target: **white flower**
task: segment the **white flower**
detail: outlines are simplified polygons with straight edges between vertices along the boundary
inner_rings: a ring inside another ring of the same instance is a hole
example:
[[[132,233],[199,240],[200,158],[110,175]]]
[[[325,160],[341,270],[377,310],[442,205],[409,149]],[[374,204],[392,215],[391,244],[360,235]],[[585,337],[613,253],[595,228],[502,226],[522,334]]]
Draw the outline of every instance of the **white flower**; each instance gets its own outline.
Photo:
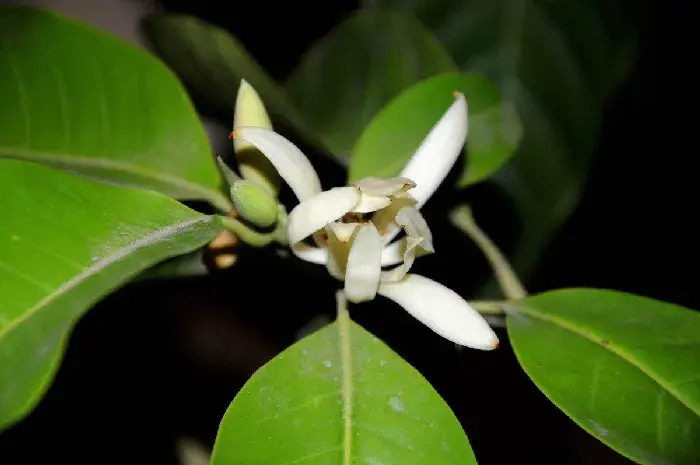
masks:
[[[272,163],[301,202],[290,212],[288,220],[288,239],[293,252],[301,259],[326,266],[331,275],[344,282],[345,292],[350,301],[359,302],[370,300],[380,294],[398,303],[413,316],[447,339],[461,345],[489,351],[498,346],[498,339],[484,318],[455,292],[425,277],[407,273],[416,257],[434,252],[431,233],[419,210],[437,189],[458,158],[467,136],[467,104],[462,93],[455,93],[456,100],[431,130],[398,177],[389,179],[365,178],[348,186],[322,191],[319,178],[307,157],[293,144],[282,136],[268,129],[253,127],[237,127],[232,134],[233,138],[244,140],[258,148]],[[406,235],[402,240],[392,241],[402,228]],[[314,244],[302,242],[312,237]],[[381,267],[397,266],[387,271]]]

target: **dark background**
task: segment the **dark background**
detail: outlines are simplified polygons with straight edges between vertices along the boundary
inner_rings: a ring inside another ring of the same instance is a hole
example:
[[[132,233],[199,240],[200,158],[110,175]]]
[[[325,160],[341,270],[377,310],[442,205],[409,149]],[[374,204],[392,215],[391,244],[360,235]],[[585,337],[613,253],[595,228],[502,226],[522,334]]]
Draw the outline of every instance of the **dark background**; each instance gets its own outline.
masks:
[[[104,299],[78,323],[56,380],[40,406],[20,424],[0,435],[0,465],[51,463],[175,463],[174,440],[186,434],[211,447],[221,416],[239,388],[258,367],[292,342],[295,331],[317,313],[334,313],[333,280],[311,265],[278,258],[269,250],[262,253],[241,253],[240,266],[210,277],[134,284]],[[650,1],[627,1],[629,16],[640,32],[640,55],[636,66],[607,105],[595,161],[580,205],[543,256],[538,272],[525,284],[532,293],[561,287],[581,286],[619,289],[700,309],[691,280],[696,276],[679,263],[691,263],[696,251],[683,235],[693,214],[689,192],[693,185],[677,176],[687,170],[685,155],[658,121],[671,116],[657,107],[657,4]],[[360,307],[353,317],[392,347],[422,372],[453,408],[467,432],[480,465],[533,462],[543,464],[622,464],[630,463],[588,435],[551,404],[531,383],[518,365],[501,329],[502,346],[497,352],[455,351],[453,345],[439,338],[394,305],[379,300]],[[231,30],[274,77],[282,80],[297,62],[300,54],[356,8],[355,2],[326,2],[318,12],[293,1],[276,4],[275,36],[263,33],[271,4],[266,2],[181,1],[158,1],[169,10],[190,13]],[[467,195],[484,227],[505,250],[512,244],[514,225],[502,194],[489,184],[473,187]],[[416,269],[448,285],[483,279],[488,269],[476,250],[466,247],[459,257],[474,264],[469,276],[456,267],[455,254],[429,256],[418,264]],[[437,245],[468,241],[448,225],[438,204],[457,201],[453,192],[442,192],[426,206],[426,216],[435,230]],[[343,173],[326,163],[321,169],[324,179],[340,179]]]

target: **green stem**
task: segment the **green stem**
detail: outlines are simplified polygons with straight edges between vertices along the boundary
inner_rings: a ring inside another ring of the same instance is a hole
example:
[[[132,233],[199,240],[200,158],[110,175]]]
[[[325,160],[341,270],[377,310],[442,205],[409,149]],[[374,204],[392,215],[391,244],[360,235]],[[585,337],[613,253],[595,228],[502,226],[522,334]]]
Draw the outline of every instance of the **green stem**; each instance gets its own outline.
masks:
[[[519,300],[527,296],[527,293],[508,261],[498,248],[484,232],[479,227],[475,221],[470,208],[466,205],[462,205],[452,212],[451,218],[455,226],[467,234],[476,244],[488,259],[504,294],[510,300]]]
[[[247,244],[257,247],[263,247],[278,239],[278,234],[274,231],[271,233],[260,233],[249,227],[236,219],[220,216],[221,221],[225,228],[235,233],[237,237]]]
[[[470,300],[469,303],[475,310],[482,314],[489,315],[502,315],[505,313],[503,309],[503,304],[506,302],[500,301],[474,300]]]

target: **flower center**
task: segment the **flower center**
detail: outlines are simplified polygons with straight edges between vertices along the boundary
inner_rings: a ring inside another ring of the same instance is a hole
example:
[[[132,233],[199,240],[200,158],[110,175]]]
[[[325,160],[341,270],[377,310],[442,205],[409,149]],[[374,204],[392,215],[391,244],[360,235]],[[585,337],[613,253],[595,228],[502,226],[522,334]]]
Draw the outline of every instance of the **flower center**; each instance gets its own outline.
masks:
[[[364,213],[347,212],[339,221],[342,223],[366,223],[370,221],[369,216],[371,215]]]

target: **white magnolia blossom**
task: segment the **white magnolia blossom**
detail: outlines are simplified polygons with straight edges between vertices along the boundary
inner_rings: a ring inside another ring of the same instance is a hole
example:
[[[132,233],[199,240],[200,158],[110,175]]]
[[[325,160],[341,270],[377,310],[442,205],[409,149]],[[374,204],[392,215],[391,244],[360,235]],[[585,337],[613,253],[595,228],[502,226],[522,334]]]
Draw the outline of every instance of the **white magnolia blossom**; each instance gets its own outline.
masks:
[[[337,187],[323,192],[319,178],[307,157],[292,143],[272,130],[256,127],[237,127],[232,134],[235,139],[244,140],[258,148],[272,163],[301,202],[290,212],[288,220],[288,240],[294,254],[305,261],[325,265],[332,276],[344,282],[344,291],[351,302],[369,301],[378,294],[389,298],[437,333],[457,344],[489,351],[498,346],[498,339],[484,318],[455,292],[430,279],[408,272],[417,257],[434,252],[431,233],[419,210],[437,189],[458,158],[467,136],[467,104],[462,93],[455,93],[455,101],[428,134],[398,177],[389,179],[365,178],[345,187]],[[406,235],[400,240],[393,240],[402,229]]]

